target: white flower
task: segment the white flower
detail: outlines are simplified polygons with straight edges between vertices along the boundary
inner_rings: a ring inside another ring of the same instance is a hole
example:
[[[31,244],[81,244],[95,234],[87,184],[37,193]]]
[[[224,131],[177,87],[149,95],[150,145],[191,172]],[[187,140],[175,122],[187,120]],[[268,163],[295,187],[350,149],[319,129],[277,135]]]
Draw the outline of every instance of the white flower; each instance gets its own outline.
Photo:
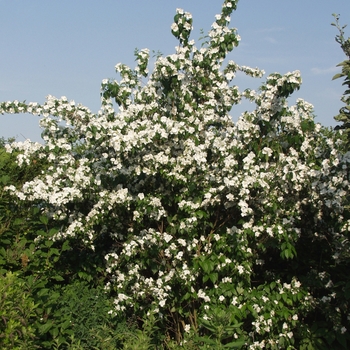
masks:
[[[177,32],[179,29],[177,24],[175,23],[174,22],[171,26],[171,30],[175,32]]]
[[[166,242],[167,243],[171,240],[172,240],[173,237],[169,234],[165,232],[164,235],[164,239]]]
[[[176,259],[181,260],[183,256],[183,252],[181,251],[177,253],[176,258]]]
[[[236,267],[238,268],[237,269],[239,273],[239,274],[243,274],[244,272],[244,267],[240,265]]]

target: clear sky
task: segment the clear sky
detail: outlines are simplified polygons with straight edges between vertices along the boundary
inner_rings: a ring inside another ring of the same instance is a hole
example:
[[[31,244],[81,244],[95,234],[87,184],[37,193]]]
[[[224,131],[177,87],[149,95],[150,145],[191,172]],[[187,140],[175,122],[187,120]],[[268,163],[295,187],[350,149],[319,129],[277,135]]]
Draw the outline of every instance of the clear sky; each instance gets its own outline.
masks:
[[[65,96],[88,107],[94,112],[98,111],[100,104],[100,83],[103,78],[116,78],[114,67],[119,61],[135,67],[133,52],[135,48],[147,48],[167,54],[172,54],[177,43],[169,30],[177,7],[192,13],[194,20],[192,39],[198,40],[201,28],[206,33],[210,28],[216,14],[220,12],[222,0],[150,0],[146,1],[92,0],[62,0],[58,1],[36,0],[0,0],[0,32],[1,44],[0,67],[0,101],[16,100],[43,103],[48,93],[57,97]],[[344,90],[341,80],[332,81],[332,76],[341,70],[335,66],[346,58],[334,38],[338,31],[329,24],[333,21],[332,13],[339,13],[341,24],[349,23],[349,30],[344,33],[350,37],[350,0],[239,0],[237,11],[232,15],[231,26],[238,28],[242,43],[232,53],[229,58],[240,64],[264,69],[267,74],[275,72],[283,73],[300,69],[303,80],[302,88],[289,99],[292,105],[298,97],[314,104],[317,121],[326,126],[335,126],[334,116],[342,105],[340,98]],[[0,136],[8,137],[15,136],[18,141],[24,141],[27,137],[33,141],[40,141],[39,117],[28,115],[0,115]],[[259,87],[259,80],[238,76],[235,82],[241,89]],[[233,108],[231,114],[235,120],[243,110],[254,108],[249,105],[243,104]]]

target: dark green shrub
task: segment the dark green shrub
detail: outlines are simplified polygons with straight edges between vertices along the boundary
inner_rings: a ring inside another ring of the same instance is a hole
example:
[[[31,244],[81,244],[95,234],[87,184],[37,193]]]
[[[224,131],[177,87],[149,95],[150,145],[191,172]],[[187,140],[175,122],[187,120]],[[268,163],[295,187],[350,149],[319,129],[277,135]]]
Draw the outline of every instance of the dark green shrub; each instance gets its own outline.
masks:
[[[35,312],[37,306],[27,289],[24,281],[15,274],[9,272],[4,276],[0,276],[0,348],[4,350],[7,349],[31,349],[35,348],[34,344],[35,332],[35,328],[32,323]]]
[[[38,288],[36,299],[40,305],[38,308],[38,320],[36,325],[39,333],[38,345],[46,349],[51,349],[56,343],[64,348],[79,344],[79,349],[116,349],[118,344],[119,334],[123,332],[122,325],[117,323],[108,312],[112,307],[110,300],[104,290],[100,287],[92,287],[86,282],[77,280],[71,284],[63,286],[57,286],[53,289],[43,288]]]

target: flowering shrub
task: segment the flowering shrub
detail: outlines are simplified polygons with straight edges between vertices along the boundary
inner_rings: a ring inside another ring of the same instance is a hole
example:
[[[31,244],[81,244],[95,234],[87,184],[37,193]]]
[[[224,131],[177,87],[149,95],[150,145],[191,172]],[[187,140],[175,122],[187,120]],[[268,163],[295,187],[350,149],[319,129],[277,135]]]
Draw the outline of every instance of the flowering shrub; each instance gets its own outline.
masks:
[[[26,142],[7,145],[7,152],[19,151],[18,164],[27,164],[34,159],[46,159],[49,165],[43,173],[19,188],[9,185],[8,190],[23,200],[39,203],[49,221],[61,228],[50,238],[56,242],[79,241],[94,255],[104,254],[106,274],[105,287],[114,298],[114,307],[109,313],[146,320],[157,316],[158,342],[169,343],[170,339],[198,346],[257,349],[347,347],[349,321],[348,236],[350,221],[343,202],[348,189],[349,154],[343,151],[344,137],[315,123],[312,105],[300,99],[290,107],[286,99],[301,85],[300,73],[271,74],[258,91],[240,89],[231,83],[238,70],[252,77],[261,77],[265,72],[226,60],[228,54],[241,41],[236,30],[228,27],[231,15],[238,1],[226,0],[208,34],[207,41],[199,50],[189,38],[192,27],[192,16],[181,9],[177,10],[171,33],[180,41],[175,54],[157,59],[153,72],[148,74],[148,49],[136,52],[137,66],[134,70],[122,64],[115,66],[121,81],[104,80],[101,87],[102,105],[99,114],[92,114],[89,109],[66,99],[49,96],[45,104],[8,102],[0,104],[1,113],[25,112],[43,116],[40,121],[45,144]],[[256,104],[255,111],[243,113],[235,124],[229,113],[244,97]],[[119,105],[116,111],[113,106],[112,98]]]

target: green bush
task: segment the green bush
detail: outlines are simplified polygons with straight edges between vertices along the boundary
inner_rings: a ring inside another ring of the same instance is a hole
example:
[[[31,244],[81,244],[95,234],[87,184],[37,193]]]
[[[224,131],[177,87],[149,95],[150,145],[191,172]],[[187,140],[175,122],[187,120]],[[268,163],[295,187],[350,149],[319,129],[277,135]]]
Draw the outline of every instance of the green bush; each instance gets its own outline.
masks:
[[[111,301],[105,291],[101,288],[90,287],[86,281],[75,281],[70,284],[61,286],[57,285],[54,289],[42,288],[37,288],[36,297],[39,305],[37,311],[37,320],[36,327],[38,331],[38,336],[37,345],[50,350],[54,344],[63,348],[70,348],[77,345],[79,349],[116,349],[123,327],[123,323],[118,323],[116,318],[113,318],[108,312],[112,306]]]
[[[26,288],[25,282],[15,274],[9,272],[4,276],[0,276],[0,348],[4,350],[21,349],[26,350],[35,348],[35,328],[33,324],[37,305],[34,302],[32,297]]]

